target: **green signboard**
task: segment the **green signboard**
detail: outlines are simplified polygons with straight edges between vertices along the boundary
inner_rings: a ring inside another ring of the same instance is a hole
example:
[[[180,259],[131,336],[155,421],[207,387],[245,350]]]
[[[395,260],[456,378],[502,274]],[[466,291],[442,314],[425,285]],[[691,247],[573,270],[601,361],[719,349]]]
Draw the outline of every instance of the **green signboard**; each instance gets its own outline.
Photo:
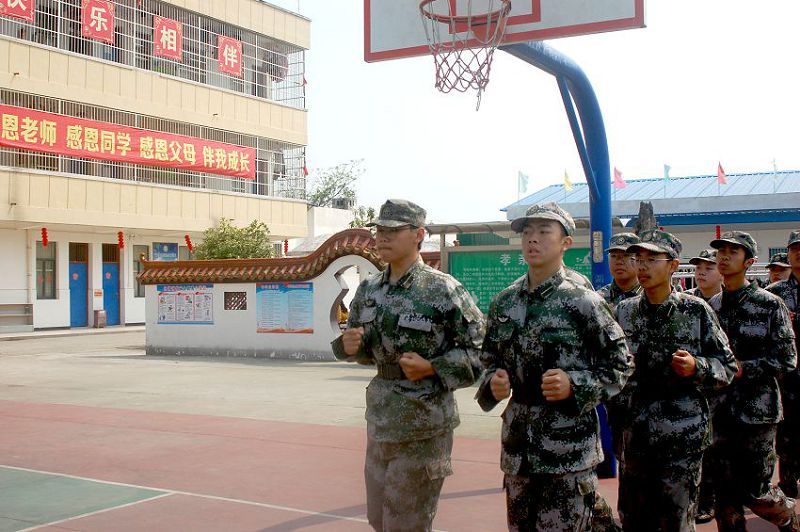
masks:
[[[521,249],[512,250],[476,251],[460,251],[450,252],[448,258],[450,274],[460,281],[470,293],[481,310],[486,313],[493,297],[521,276],[527,271],[527,265],[523,259]],[[564,257],[564,261],[567,266],[589,277],[591,276],[590,252],[589,248],[568,249]]]

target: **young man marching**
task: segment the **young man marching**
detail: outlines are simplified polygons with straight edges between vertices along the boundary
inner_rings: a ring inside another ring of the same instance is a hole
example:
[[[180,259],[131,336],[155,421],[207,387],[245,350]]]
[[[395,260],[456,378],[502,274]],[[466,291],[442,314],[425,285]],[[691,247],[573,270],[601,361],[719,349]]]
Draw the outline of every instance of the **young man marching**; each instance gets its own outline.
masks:
[[[716,257],[717,252],[713,249],[704,249],[697,256],[690,259],[689,263],[695,266],[695,270],[694,275],[697,286],[686,291],[687,294],[693,295],[707,301],[712,297],[722,291],[722,277],[717,268]]]
[[[617,308],[618,321],[625,332],[635,363],[635,371],[624,391],[623,453],[624,458],[619,487],[619,511],[624,531],[693,531],[695,527],[695,510],[703,452],[711,442],[710,412],[706,396],[707,392],[729,385],[736,371],[736,365],[726,338],[711,308],[702,300],[675,290],[671,285],[672,276],[679,266],[681,243],[673,234],[652,229],[642,234],[640,243],[630,246],[627,251],[635,253],[639,281],[644,291],[642,295],[621,302]]]
[[[502,400],[512,396],[503,415],[501,469],[504,473],[508,528],[512,531],[580,531],[589,529],[597,484],[594,468],[602,459],[595,405],[619,392],[633,369],[621,330],[601,297],[567,277],[562,264],[564,252],[571,246],[575,226],[571,216],[554,203],[531,207],[524,216],[512,221],[512,229],[521,234],[523,255],[528,265],[528,272],[496,297],[490,307],[482,357],[487,370],[476,398],[483,409],[488,412]]]
[[[721,392],[714,416],[713,473],[716,495],[716,520],[720,531],[745,531],[744,507],[750,508],[754,513],[776,525],[783,531],[800,532],[793,499],[788,499],[778,487],[771,484],[776,462],[775,443],[777,425],[783,416],[778,379],[795,369],[797,355],[789,312],[781,299],[747,281],[745,274],[757,257],[757,243],[747,232],[734,231],[724,233],[710,244],[717,252],[718,268],[724,279],[724,290],[709,301],[728,336],[739,368],[733,384]]]
[[[426,266],[420,258],[419,249],[424,236],[425,210],[407,200],[388,200],[380,209],[376,233],[376,249],[388,266],[385,271],[360,283],[352,303],[347,329],[333,344],[334,355],[339,359],[377,365],[377,373],[366,390],[367,447],[365,469],[368,520],[376,531],[422,532],[431,530],[444,478],[452,473],[450,458],[453,441],[453,429],[460,423],[453,390],[471,385],[479,376],[479,350],[483,334],[483,317],[464,287],[450,276]]]
[[[634,262],[634,256],[627,252],[628,247],[639,242],[639,237],[632,233],[617,233],[610,238],[610,244],[606,251],[609,256],[609,265],[613,281],[597,290],[597,291],[613,309],[623,300],[639,295],[642,291],[637,276],[637,272]]]

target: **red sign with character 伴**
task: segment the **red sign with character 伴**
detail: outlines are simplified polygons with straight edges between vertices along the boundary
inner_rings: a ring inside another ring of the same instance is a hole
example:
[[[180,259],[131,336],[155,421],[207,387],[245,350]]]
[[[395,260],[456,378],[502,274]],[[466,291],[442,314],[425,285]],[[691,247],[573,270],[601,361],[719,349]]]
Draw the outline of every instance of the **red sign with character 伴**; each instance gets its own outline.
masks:
[[[182,54],[183,26],[181,22],[175,20],[154,16],[154,44],[154,55],[178,61],[182,61]]]
[[[242,42],[229,37],[218,35],[218,60],[220,72],[229,74],[238,77],[243,77],[242,58]]]
[[[77,157],[171,168],[251,179],[255,179],[255,148],[239,146],[221,142],[95,121],[7,105],[0,105],[0,147],[5,147]]]
[[[114,14],[114,6],[113,2],[104,0],[83,0],[82,9],[81,33],[83,37],[101,41],[111,44],[114,44],[114,31],[115,27]]]
[[[0,0],[0,14],[7,16],[27,20],[25,21],[33,22],[35,13],[35,0]]]

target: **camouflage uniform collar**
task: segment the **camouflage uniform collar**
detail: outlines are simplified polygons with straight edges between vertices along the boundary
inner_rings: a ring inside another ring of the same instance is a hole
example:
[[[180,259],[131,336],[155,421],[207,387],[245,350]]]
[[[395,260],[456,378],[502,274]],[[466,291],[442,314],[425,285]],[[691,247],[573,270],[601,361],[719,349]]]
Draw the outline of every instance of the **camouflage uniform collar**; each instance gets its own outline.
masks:
[[[550,277],[542,282],[541,284],[533,289],[531,289],[528,271],[524,276],[520,288],[520,293],[523,295],[527,294],[532,297],[537,297],[543,299],[545,299],[557,289],[564,279],[566,275],[563,266],[559,270]]]
[[[425,265],[420,255],[417,259],[409,268],[397,282],[395,286],[404,288],[408,288],[413,281],[415,274]],[[390,266],[386,266],[388,267],[382,272],[382,276],[380,281],[380,285],[389,284],[390,282]]]
[[[640,294],[643,292],[643,288],[641,286],[638,282],[634,287],[626,291],[621,288],[616,282],[617,281],[612,279],[612,287],[617,293],[626,297],[632,297]]]
[[[726,291],[723,285],[722,297],[723,301],[730,302],[734,301],[741,304],[750,294],[756,291],[758,287],[755,282],[746,282],[745,285],[733,292]]]
[[[647,313],[651,309],[655,309],[657,313],[666,312],[666,317],[670,317],[677,307],[679,299],[679,293],[673,286],[667,298],[662,303],[655,305],[650,303],[643,289],[641,291],[639,306],[642,313]]]

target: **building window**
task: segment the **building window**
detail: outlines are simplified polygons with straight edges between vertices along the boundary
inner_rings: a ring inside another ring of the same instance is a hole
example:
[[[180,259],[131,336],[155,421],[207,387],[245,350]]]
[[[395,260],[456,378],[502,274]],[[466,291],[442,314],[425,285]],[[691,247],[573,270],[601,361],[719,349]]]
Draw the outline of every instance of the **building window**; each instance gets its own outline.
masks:
[[[788,253],[788,247],[777,247],[775,248],[769,248],[769,255],[766,260],[769,261],[769,257],[770,258],[774,255],[780,253]]]
[[[224,292],[224,310],[247,310],[247,292]]]
[[[145,286],[139,282],[138,277],[139,273],[143,270],[143,264],[141,258],[143,255],[145,260],[149,260],[149,246],[145,245],[133,245],[133,251],[134,255],[133,260],[133,265],[135,289],[134,297],[145,297]]]
[[[183,261],[193,260],[192,254],[189,250],[187,246],[179,246],[178,253],[178,260]]]
[[[50,242],[47,247],[43,246],[41,241],[38,241],[36,248],[36,270],[37,292],[37,299],[56,299],[56,243]]]

